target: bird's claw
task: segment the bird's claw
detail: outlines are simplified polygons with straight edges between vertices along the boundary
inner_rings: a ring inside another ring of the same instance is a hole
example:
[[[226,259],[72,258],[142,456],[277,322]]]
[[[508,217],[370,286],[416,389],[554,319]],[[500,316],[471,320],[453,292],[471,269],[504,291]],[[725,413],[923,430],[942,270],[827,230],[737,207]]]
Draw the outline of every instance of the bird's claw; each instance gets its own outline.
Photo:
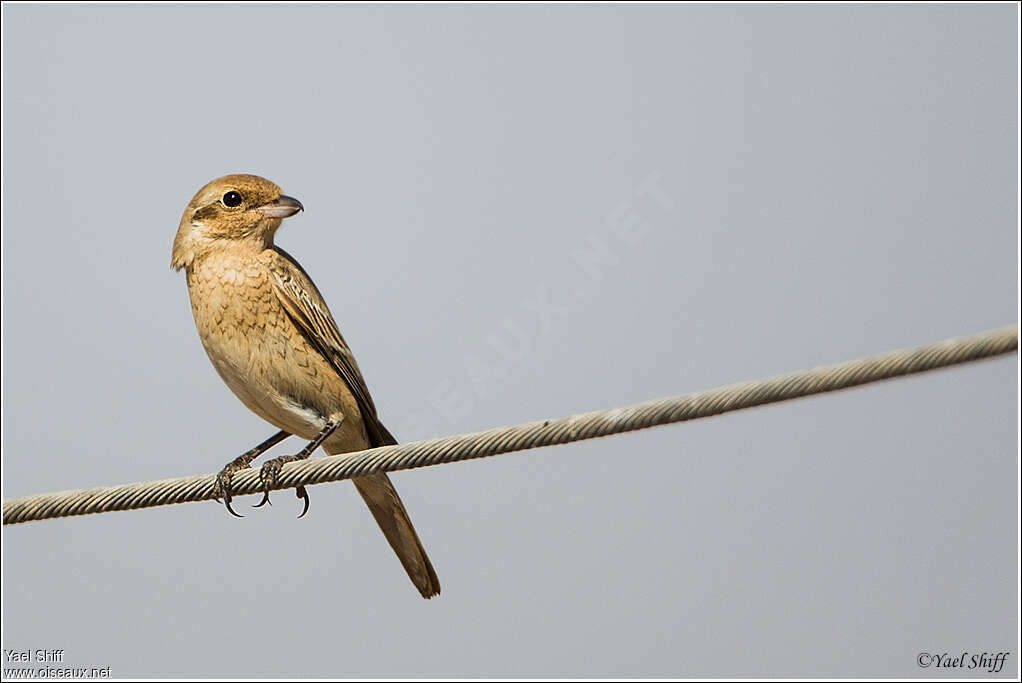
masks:
[[[219,503],[222,499],[226,509],[234,516],[240,518],[244,516],[236,512],[232,507],[231,482],[234,472],[238,471],[232,467],[233,463],[223,469],[217,476],[213,491],[214,499]]]
[[[286,456],[265,462],[260,471],[260,480],[263,486],[263,497],[259,502],[251,507],[258,508],[271,503],[269,496],[270,491],[278,486],[278,476],[285,462],[289,462],[301,458],[297,456]],[[299,486],[295,489],[297,497],[303,501],[303,509],[298,518],[303,518],[310,508],[310,500],[305,486]]]
[[[260,471],[260,480],[263,485],[263,499],[252,507],[258,508],[271,503],[269,497],[270,490],[275,487],[278,481],[278,475],[282,466],[282,462],[278,459],[273,459],[264,463]]]
[[[226,498],[225,501],[225,506],[228,511],[234,516],[239,518],[243,518],[244,516],[238,513],[232,508],[231,503],[231,498]]]

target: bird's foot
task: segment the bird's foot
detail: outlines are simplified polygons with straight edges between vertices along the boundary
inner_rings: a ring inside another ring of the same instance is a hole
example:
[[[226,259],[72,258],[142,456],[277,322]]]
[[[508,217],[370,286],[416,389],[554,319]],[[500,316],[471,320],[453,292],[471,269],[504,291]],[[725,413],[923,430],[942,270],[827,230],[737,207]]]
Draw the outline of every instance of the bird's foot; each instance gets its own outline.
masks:
[[[248,468],[252,458],[245,459],[248,454],[241,456],[225,466],[218,474],[214,486],[213,493],[214,497],[219,503],[222,499],[228,511],[233,515],[237,517],[244,517],[232,509],[232,489],[231,484],[233,476],[236,472]]]
[[[260,479],[264,488],[264,498],[253,507],[260,507],[269,502],[269,491],[277,486],[279,473],[283,465],[289,462],[307,459],[341,424],[341,420],[326,423],[315,438],[306,445],[299,453],[289,456],[283,456],[267,461],[263,466],[260,472]],[[304,501],[304,508],[299,518],[303,517],[309,509],[309,498],[304,485],[299,485],[296,489],[296,496]]]
[[[258,508],[270,502],[269,495],[270,490],[277,487],[280,471],[285,463],[307,459],[309,455],[303,452],[295,455],[278,457],[265,462],[260,471],[260,480],[263,485],[264,494],[262,501],[252,506]],[[310,506],[309,496],[304,486],[298,486],[295,490],[298,498],[304,501],[303,511],[298,518],[304,517]]]
[[[226,507],[231,514],[237,517],[243,517],[231,508],[232,497],[231,484],[233,475],[238,471],[248,468],[253,460],[264,452],[289,436],[288,432],[282,430],[227,464],[217,476],[214,486],[213,495],[218,502],[223,499]]]

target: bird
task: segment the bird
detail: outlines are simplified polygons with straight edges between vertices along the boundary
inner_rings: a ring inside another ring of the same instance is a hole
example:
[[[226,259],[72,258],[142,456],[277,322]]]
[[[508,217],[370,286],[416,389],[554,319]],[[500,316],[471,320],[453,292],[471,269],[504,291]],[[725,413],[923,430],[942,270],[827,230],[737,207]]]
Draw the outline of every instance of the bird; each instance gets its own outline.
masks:
[[[267,460],[259,470],[264,497],[255,507],[266,504],[284,463],[309,458],[321,445],[329,456],[398,443],[380,420],[365,380],[324,299],[305,269],[273,240],[284,219],[305,210],[302,203],[265,178],[250,174],[231,174],[210,181],[195,194],[184,211],[172,247],[171,268],[184,271],[194,319],[202,345],[220,377],[247,408],[278,429],[277,433],[228,463],[217,476],[213,495],[238,517],[231,504],[231,478],[236,472],[249,467],[255,458],[293,434],[309,442],[298,453]],[[438,577],[400,498],[386,472],[351,479],[416,588],[427,600],[441,593]],[[305,502],[301,517],[309,510],[308,492],[300,485],[295,494]]]

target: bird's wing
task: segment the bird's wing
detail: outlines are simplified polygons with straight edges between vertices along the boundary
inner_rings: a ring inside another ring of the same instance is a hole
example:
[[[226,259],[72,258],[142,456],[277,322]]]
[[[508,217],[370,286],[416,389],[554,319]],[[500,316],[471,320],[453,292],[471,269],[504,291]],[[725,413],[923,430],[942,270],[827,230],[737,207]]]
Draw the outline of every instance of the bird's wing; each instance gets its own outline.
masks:
[[[286,252],[278,247],[272,247],[283,259],[271,263],[275,293],[292,321],[309,341],[332,366],[345,382],[355,398],[363,418],[372,447],[397,443],[395,439],[378,420],[376,409],[364,380],[352,353],[342,336],[320,293],[304,269]]]

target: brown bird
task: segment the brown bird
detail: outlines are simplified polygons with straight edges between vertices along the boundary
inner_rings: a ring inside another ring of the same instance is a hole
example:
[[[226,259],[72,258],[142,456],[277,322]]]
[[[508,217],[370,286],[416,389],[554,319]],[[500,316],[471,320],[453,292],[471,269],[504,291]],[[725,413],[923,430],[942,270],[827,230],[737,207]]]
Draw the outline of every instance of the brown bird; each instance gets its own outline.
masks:
[[[221,378],[247,407],[281,431],[226,465],[217,477],[216,492],[231,512],[231,477],[267,449],[293,434],[310,441],[298,454],[268,460],[259,471],[265,495],[257,507],[266,502],[284,463],[309,457],[321,444],[330,455],[397,443],[381,422],[358,366],[321,294],[300,264],[273,242],[282,220],[303,210],[302,204],[268,180],[254,175],[229,175],[214,180],[198,191],[186,208],[174,241],[171,265],[176,270],[184,269],[194,317],[202,344]],[[417,588],[426,599],[441,593],[438,578],[402,503],[387,474],[382,473],[351,479]],[[308,493],[300,486],[295,493],[304,500],[303,517],[309,506]]]

